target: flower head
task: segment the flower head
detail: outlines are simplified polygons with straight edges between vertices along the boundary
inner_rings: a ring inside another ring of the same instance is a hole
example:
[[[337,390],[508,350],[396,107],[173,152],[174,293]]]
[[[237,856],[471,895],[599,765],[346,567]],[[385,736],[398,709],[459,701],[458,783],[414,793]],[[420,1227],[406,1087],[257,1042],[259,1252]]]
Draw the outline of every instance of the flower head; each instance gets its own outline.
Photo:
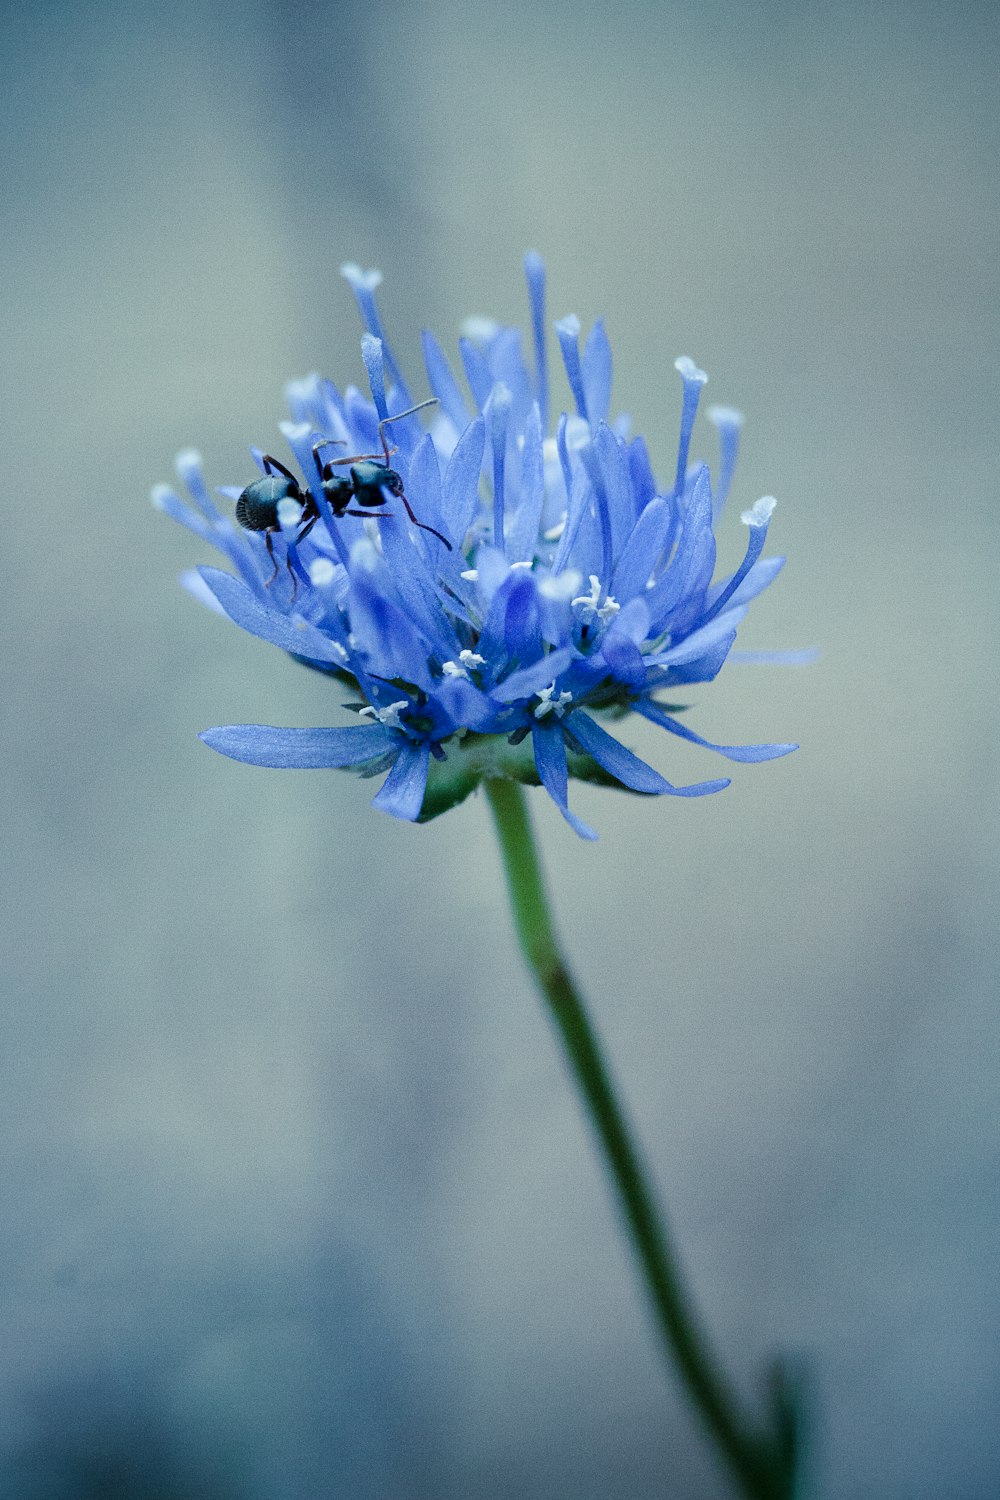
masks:
[[[721,462],[715,486],[705,464],[688,465],[689,446],[705,375],[688,357],[675,361],[683,385],[676,471],[658,484],[642,437],[630,438],[627,417],[610,418],[611,349],[600,321],[580,346],[580,322],[568,316],[554,325],[576,411],[560,415],[549,437],[544,268],[537,255],[526,259],[534,358],[525,360],[520,332],[481,318],[469,321],[459,349],[468,395],[432,334],[424,333],[424,361],[432,399],[418,405],[384,336],[375,298],[380,273],[344,265],[366,328],[361,345],[371,395],[312,376],[288,387],[292,421],[280,424],[291,453],[281,460],[252,449],[261,474],[248,485],[220,491],[237,505],[233,520],[211,499],[196,453],[181,453],[177,467],[193,505],[158,485],[153,502],[223,552],[233,571],[202,567],[184,581],[203,602],[349,690],[358,723],[302,730],[243,724],[206,730],[201,737],[218,752],[254,765],[290,768],[352,767],[367,776],[388,772],[373,804],[396,817],[421,821],[459,802],[486,776],[505,776],[543,784],[571,825],[584,837],[596,836],[567,806],[570,775],[645,794],[701,796],[727,787],[725,778],[676,787],[622,745],[596,717],[635,711],[666,730],[738,762],[784,756],[794,745],[713,746],[689,729],[659,697],[664,690],[713,679],[725,661],[750,601],[774,579],[784,560],[761,558],[775,501],[764,497],[741,516],[749,531],[745,558],[733,574],[715,583],[715,531],[732,475],[742,417],[727,407],[708,410],[721,435]]]

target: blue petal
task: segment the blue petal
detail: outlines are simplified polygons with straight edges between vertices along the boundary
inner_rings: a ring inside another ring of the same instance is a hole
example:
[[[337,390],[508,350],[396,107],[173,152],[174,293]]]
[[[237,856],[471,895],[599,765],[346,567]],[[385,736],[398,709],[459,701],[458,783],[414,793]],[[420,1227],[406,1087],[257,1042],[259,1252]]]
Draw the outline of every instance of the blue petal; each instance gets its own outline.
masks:
[[[654,723],[674,734],[693,743],[721,754],[733,761],[745,763],[756,763],[782,757],[799,748],[795,743],[779,743],[739,746],[718,745],[708,741],[668,714],[662,706],[649,699],[639,699],[633,705],[635,710]]]
[[[303,623],[298,625],[277,609],[262,603],[243,582],[218,569],[202,567],[199,572],[206,585],[232,621],[252,635],[269,642],[292,654],[314,661],[344,665],[343,650],[314,627]]]
[[[636,596],[641,596],[660,558],[671,526],[673,501],[666,497],[658,497],[649,501],[641,513],[618,558],[610,586],[618,603],[624,603]]]
[[[482,460],[485,444],[485,424],[482,416],[465,429],[450,458],[444,476],[442,502],[443,531],[460,547],[476,515],[479,505],[479,488]]]
[[[505,552],[509,561],[530,561],[534,558],[544,498],[543,437],[539,407],[533,403],[524,428],[520,497],[505,543]]]
[[[570,387],[577,404],[578,413],[584,420],[588,420],[587,402],[583,384],[578,342],[580,324],[576,315],[569,315],[555,323],[556,330]]]
[[[361,338],[361,349],[372,395],[380,420],[384,419],[389,415],[386,400],[383,359],[383,348],[381,340],[367,332]]]
[[[555,681],[570,664],[576,654],[572,648],[568,647],[552,651],[535,663],[513,673],[493,689],[491,695],[497,702],[508,703],[528,699]]]
[[[730,784],[729,779],[719,779],[683,787],[675,787],[601,728],[589,715],[577,709],[566,720],[566,730],[601,767],[631,790],[652,795],[702,796],[720,791]]]
[[[175,460],[176,469],[192,497],[207,519],[214,524],[223,518],[211,497],[203,477],[201,456],[193,449],[186,449],[178,453]]]
[[[425,794],[429,762],[429,744],[424,741],[419,743],[407,742],[402,744],[396,761],[379,792],[372,800],[372,805],[394,817],[414,822],[419,815]]]
[[[341,267],[341,273],[350,284],[354,292],[363,321],[369,333],[381,341],[385,365],[393,382],[398,387],[404,410],[413,403],[400,369],[384,334],[375,298],[375,289],[381,282],[381,273],[374,271],[366,272],[351,262]]]
[[[701,624],[706,624],[722,612],[757,561],[765,543],[769,524],[750,524],[747,551],[740,566],[721,590],[701,618]]]
[[[431,392],[438,398],[442,409],[454,426],[456,433],[462,433],[468,424],[469,418],[468,408],[444,354],[432,333],[425,329],[422,334],[424,358]]]
[[[582,378],[586,400],[587,411],[592,425],[607,420],[610,403],[612,380],[612,356],[610,344],[602,322],[598,320],[594,325],[586,341],[582,361]]]
[[[438,530],[443,528],[441,472],[436,450],[430,434],[424,434],[420,439],[411,460],[406,477],[406,494],[420,521],[434,525]],[[437,556],[442,544],[425,531],[421,533],[422,542],[431,549],[431,556]]]
[[[735,636],[735,630],[747,612],[745,606],[731,608],[707,625],[699,628],[666,650],[658,653],[649,659],[649,665],[674,665],[694,660],[712,648],[726,636]]]
[[[612,544],[612,555],[617,556],[635,525],[637,513],[625,445],[602,420],[598,426],[594,441],[594,448],[600,463],[607,498]],[[610,565],[602,577],[606,583],[610,577]]]
[[[730,660],[742,664],[769,665],[786,665],[795,666],[812,664],[820,659],[821,653],[819,646],[806,648],[779,650],[749,650],[732,653]]]
[[[730,606],[747,604],[770,585],[784,566],[786,559],[782,557],[760,559],[752,566],[733,593],[729,601]],[[712,606],[730,580],[726,580],[708,590],[707,603]]]
[[[624,634],[609,632],[601,642],[601,654],[615,680],[637,691],[646,685],[647,662],[636,644]]]
[[[529,294],[536,369],[536,393],[542,421],[542,430],[546,432],[548,425],[548,382],[545,325],[545,267],[541,258],[535,251],[528,251],[524,260],[524,268]]]
[[[645,441],[641,436],[637,436],[630,445],[628,451],[633,490],[635,494],[638,507],[642,509],[651,501],[656,492],[656,485],[649,458],[648,451]]]
[[[740,435],[744,420],[742,413],[734,409],[716,405],[708,408],[706,415],[719,432],[720,448],[720,467],[714,502],[714,517],[718,520],[727,499],[738,455]]]
[[[596,840],[597,833],[568,809],[568,776],[565,743],[561,726],[557,724],[548,726],[537,720],[531,729],[535,762],[541,782],[558,807],[563,816],[578,835],[589,840]]]
[[[465,374],[477,408],[481,411],[485,406],[494,383],[488,364],[479,348],[469,338],[462,338],[459,345]]]
[[[699,370],[689,358],[683,356],[675,362],[675,367],[681,375],[683,384],[682,416],[674,490],[675,495],[680,495],[684,488],[690,440],[702,387],[708,378],[703,371]]]
[[[396,750],[400,737],[379,724],[334,728],[287,728],[257,725],[236,725],[211,728],[201,733],[199,738],[218,753],[247,764],[279,769],[310,769],[343,768],[365,763]]]
[[[505,495],[505,470],[507,439],[510,422],[512,398],[509,389],[502,384],[497,384],[491,390],[485,413],[488,417],[493,458],[493,479],[494,495],[493,499],[494,545],[499,551],[504,551]]]

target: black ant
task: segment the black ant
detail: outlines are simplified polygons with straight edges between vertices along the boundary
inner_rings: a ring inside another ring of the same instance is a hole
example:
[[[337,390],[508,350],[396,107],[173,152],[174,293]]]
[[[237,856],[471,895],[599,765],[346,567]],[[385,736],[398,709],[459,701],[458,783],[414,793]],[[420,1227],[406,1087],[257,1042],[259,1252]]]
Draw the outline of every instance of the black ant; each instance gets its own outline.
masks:
[[[383,454],[364,454],[321,462],[319,452],[323,447],[344,442],[324,437],[312,447],[313,458],[320,475],[323,494],[337,519],[345,515],[365,517],[374,512],[388,518],[393,513],[374,510],[385,503],[383,488],[400,500],[413,524],[432,533],[451,551],[451,543],[436,529],[418,520],[405,496],[401,474],[389,467],[389,459],[396,448],[389,448],[384,431],[386,426],[437,402],[435,397],[403,412],[382,419],[377,426]],[[273,552],[273,535],[282,531],[277,509],[283,500],[290,499],[301,507],[300,526],[293,545],[302,543],[321,516],[317,503],[308,487],[303,488],[289,469],[269,454],[262,457],[265,474],[246,487],[236,501],[235,520],[244,529],[265,534],[266,549],[275,569],[265,586],[270,587],[278,573],[278,563]],[[334,467],[350,464],[350,477],[334,474]],[[289,556],[285,561],[295,589],[297,584]],[[361,509],[350,509],[352,500]]]

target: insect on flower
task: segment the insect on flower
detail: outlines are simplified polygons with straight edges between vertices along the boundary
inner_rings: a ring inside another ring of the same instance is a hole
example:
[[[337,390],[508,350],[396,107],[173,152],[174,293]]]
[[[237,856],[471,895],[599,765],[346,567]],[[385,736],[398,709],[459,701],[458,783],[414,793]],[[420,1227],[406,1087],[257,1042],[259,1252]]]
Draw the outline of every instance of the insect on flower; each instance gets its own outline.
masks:
[[[379,422],[378,432],[383,454],[360,454],[322,462],[319,455],[324,447],[344,444],[344,439],[323,438],[311,447],[313,458],[320,476],[322,493],[335,518],[376,514],[388,519],[393,513],[375,509],[385,504],[384,489],[400,500],[414,525],[433,534],[451,551],[451,543],[435,528],[418,521],[405,494],[401,475],[388,465],[395,448],[389,449],[384,430],[386,426],[438,402],[435,397]],[[278,575],[278,563],[273,551],[273,536],[282,530],[281,506],[287,501],[300,508],[293,546],[299,546],[322,516],[318,504],[308,487],[303,489],[290,469],[267,453],[261,459],[265,474],[244,488],[236,503],[235,521],[246,530],[264,533],[267,551],[274,568],[264,587],[268,587]],[[285,560],[295,593],[297,586],[290,550]],[[336,465],[351,465],[349,477],[333,473]],[[349,509],[352,501],[362,509]]]
[[[568,806],[569,780],[587,780],[648,796],[702,797],[725,789],[728,777],[675,786],[608,731],[631,713],[690,743],[741,763],[773,760],[796,748],[790,743],[715,745],[682,722],[677,695],[718,676],[750,604],[777,576],[783,560],[763,555],[775,501],[765,496],[740,515],[748,531],[742,563],[716,579],[716,538],[736,460],[742,417],[729,407],[709,408],[721,442],[717,473],[689,456],[704,374],[687,356],[674,361],[682,386],[676,460],[658,480],[645,443],[611,407],[611,348],[600,321],[582,343],[575,315],[554,322],[571,401],[551,424],[544,267],[531,252],[525,260],[534,359],[526,358],[519,331],[477,318],[459,344],[465,389],[433,335],[423,334],[424,363],[431,399],[416,403],[385,334],[375,299],[380,273],[344,266],[365,326],[360,345],[370,393],[311,376],[288,387],[292,419],[280,427],[303,480],[269,453],[259,459],[264,474],[245,487],[220,490],[236,503],[235,526],[211,497],[197,454],[187,449],[176,462],[191,502],[158,485],[153,502],[223,554],[233,571],[204,566],[184,579],[197,598],[351,693],[356,723],[302,729],[245,723],[208,729],[201,738],[220,753],[253,765],[288,768],[355,768],[365,777],[388,773],[373,803],[395,817],[421,822],[457,804],[483,781],[507,778],[543,785],[571,827],[585,839],[597,836]],[[282,554],[273,545],[282,533],[291,588],[277,588]],[[393,515],[395,500],[409,520],[376,528],[364,522]],[[429,432],[412,415],[434,406]]]

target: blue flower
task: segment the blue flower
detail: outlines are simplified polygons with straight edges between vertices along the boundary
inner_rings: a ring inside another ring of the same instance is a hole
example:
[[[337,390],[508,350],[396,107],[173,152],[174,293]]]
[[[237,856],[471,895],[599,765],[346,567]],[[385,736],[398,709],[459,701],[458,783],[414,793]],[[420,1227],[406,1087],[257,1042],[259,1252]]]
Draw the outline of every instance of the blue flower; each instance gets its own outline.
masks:
[[[569,316],[554,324],[576,411],[560,415],[549,437],[544,271],[538,255],[526,256],[534,358],[526,362],[519,330],[470,319],[459,347],[467,394],[432,334],[423,334],[424,363],[431,392],[429,432],[383,331],[375,299],[380,273],[344,266],[367,330],[361,340],[371,397],[313,375],[288,387],[293,421],[280,424],[301,478],[286,463],[252,449],[262,477],[219,492],[237,502],[235,522],[212,500],[196,453],[184,452],[176,463],[192,504],[159,485],[153,503],[224,553],[232,572],[204,566],[183,580],[204,603],[348,689],[356,724],[306,729],[243,725],[207,729],[200,737],[219,753],[255,765],[285,768],[353,768],[366,776],[388,772],[373,804],[396,817],[420,822],[456,804],[488,775],[541,783],[579,835],[596,836],[567,806],[570,775],[650,795],[702,796],[725,788],[725,778],[676,787],[622,745],[598,720],[634,711],[673,734],[739,762],[770,760],[797,748],[791,743],[720,747],[697,736],[659,696],[666,690],[713,680],[726,658],[751,600],[774,580],[784,559],[761,557],[775,501],[764,497],[741,515],[749,536],[744,560],[732,575],[715,582],[715,533],[732,477],[742,418],[728,407],[708,409],[720,435],[721,458],[714,487],[706,465],[689,465],[689,444],[706,375],[687,357],[675,361],[683,385],[676,469],[666,483],[657,483],[643,438],[630,438],[627,417],[610,418],[612,351],[599,321],[580,348],[580,322]]]

